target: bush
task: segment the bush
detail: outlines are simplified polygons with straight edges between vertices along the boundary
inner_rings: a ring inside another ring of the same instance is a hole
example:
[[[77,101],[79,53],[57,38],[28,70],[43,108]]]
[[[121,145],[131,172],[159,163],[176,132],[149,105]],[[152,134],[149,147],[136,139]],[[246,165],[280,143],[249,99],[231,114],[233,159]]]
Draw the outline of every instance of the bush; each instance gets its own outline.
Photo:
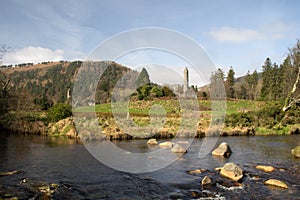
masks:
[[[51,122],[56,122],[62,119],[64,119],[71,116],[72,114],[72,109],[71,105],[67,104],[59,103],[60,104],[56,104],[52,107],[48,109],[47,118],[48,121]]]
[[[237,127],[249,127],[253,126],[255,121],[254,117],[253,112],[249,112],[245,113],[242,113],[232,114],[226,117],[225,122],[226,126]]]
[[[280,124],[285,114],[281,112],[282,105],[278,103],[273,103],[265,107],[256,111],[250,111],[245,113],[241,113],[233,114],[227,116],[225,122],[226,126],[236,127],[240,126],[241,127],[252,127],[250,126],[259,127],[264,127],[269,129],[272,128],[278,124]]]

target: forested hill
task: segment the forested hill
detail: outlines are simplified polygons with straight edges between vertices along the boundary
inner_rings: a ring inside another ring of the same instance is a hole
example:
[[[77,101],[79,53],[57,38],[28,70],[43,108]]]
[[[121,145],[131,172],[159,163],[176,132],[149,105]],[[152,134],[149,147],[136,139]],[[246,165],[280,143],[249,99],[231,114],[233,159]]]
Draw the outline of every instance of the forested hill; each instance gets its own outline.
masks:
[[[0,80],[10,80],[9,87],[9,105],[11,109],[16,109],[16,107],[21,110],[27,110],[46,109],[53,104],[61,102],[66,102],[68,89],[71,93],[76,74],[78,71],[82,63],[81,61],[69,62],[62,61],[60,62],[45,62],[41,64],[6,68],[1,69]],[[97,93],[110,93],[116,83],[121,77],[125,73],[130,69],[114,62],[108,61],[102,61],[97,63],[106,67],[106,69],[101,77],[101,80],[97,88]],[[108,100],[109,96],[102,96],[97,99],[103,102]],[[100,90],[105,90],[105,92],[101,92]]]

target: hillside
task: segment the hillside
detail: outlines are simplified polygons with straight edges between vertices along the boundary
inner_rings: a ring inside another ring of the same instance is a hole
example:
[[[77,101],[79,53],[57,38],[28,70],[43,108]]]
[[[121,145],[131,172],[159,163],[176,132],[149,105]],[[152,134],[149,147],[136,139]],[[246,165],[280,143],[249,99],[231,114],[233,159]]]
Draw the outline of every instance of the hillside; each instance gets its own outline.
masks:
[[[60,102],[66,102],[68,93],[72,94],[72,89],[76,74],[82,63],[81,61],[77,61],[73,62],[54,62],[21,67],[15,67],[1,70],[2,75],[2,79],[10,79],[9,100],[9,104],[10,110],[28,110],[47,109],[47,107]],[[102,61],[97,63],[98,64],[105,69],[98,84],[96,94],[103,94],[103,90],[109,94],[112,90],[117,81],[125,73],[130,69],[114,62]],[[102,102],[108,101],[110,97],[109,95],[95,95],[98,97],[97,101]],[[90,85],[84,85],[83,88],[88,89]]]

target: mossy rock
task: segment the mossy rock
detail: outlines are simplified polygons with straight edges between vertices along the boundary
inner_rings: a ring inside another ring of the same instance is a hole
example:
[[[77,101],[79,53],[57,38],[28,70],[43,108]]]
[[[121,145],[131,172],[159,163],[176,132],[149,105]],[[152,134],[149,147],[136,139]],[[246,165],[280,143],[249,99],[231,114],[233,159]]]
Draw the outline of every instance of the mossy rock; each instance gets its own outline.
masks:
[[[291,154],[295,157],[298,158],[300,158],[300,146],[299,146],[295,147],[295,148],[291,150]]]

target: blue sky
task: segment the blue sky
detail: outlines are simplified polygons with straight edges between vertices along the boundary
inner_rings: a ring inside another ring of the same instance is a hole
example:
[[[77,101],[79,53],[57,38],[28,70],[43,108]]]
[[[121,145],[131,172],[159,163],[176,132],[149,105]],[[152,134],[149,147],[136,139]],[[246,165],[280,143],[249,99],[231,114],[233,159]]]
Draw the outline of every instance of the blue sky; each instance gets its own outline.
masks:
[[[170,0],[163,1],[157,0],[134,0],[80,1],[68,0],[60,1],[56,0],[50,1],[10,0],[12,1],[1,1],[0,4],[2,17],[0,19],[0,42],[11,46],[10,52],[3,59],[3,64],[12,64],[24,62],[38,62],[48,60],[66,60],[83,59],[101,42],[120,32],[136,28],[151,27],[160,27],[175,30],[193,39],[203,47],[215,65],[226,70],[232,65],[238,76],[246,74],[248,70],[252,71],[256,69],[260,71],[266,57],[270,57],[273,61],[280,63],[287,54],[289,48],[296,44],[296,39],[300,39],[300,21],[298,16],[300,12],[300,1],[260,1],[214,0],[210,1],[192,0],[188,1]]]

